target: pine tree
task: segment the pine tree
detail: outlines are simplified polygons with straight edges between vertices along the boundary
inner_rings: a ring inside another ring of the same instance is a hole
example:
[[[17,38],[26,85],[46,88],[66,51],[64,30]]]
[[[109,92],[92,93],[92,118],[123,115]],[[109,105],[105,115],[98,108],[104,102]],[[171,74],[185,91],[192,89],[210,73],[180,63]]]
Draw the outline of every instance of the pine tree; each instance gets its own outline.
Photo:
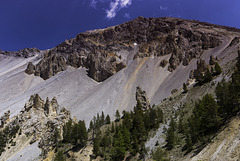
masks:
[[[156,108],[156,110],[152,108],[149,109],[150,113],[149,111],[150,125],[151,128],[157,128],[158,126],[157,127],[158,123],[158,118],[157,113],[158,115],[157,110]]]
[[[56,155],[54,159],[54,161],[65,161],[66,160],[66,156],[65,158],[63,151],[59,151]]]
[[[205,133],[207,133],[213,131],[217,128],[218,128],[220,122],[220,118],[218,114],[218,109],[219,107],[217,103],[214,98],[210,94],[206,94],[196,105],[195,109],[194,110],[198,112],[200,115],[200,129]]]
[[[176,123],[173,118],[171,118],[169,126],[173,128],[174,132],[177,128],[177,127]]]
[[[107,115],[105,120],[105,124],[110,124],[111,122],[110,117],[111,116]]]
[[[93,154],[95,154],[97,156],[101,155],[100,154],[100,139],[101,138],[98,137],[94,138],[93,143]]]
[[[125,112],[123,116],[123,124],[129,131],[132,127],[132,120],[131,116],[129,112]]]
[[[233,107],[231,107],[232,110],[235,114],[238,111],[240,111],[240,100],[239,102],[240,98],[240,51],[238,51],[238,55],[237,60],[236,68],[233,74],[232,75],[232,80],[229,86],[229,91],[231,91],[231,99]]]
[[[146,110],[144,114],[143,115],[143,120],[146,131],[148,131],[152,128],[150,127],[154,125],[154,122],[151,122],[150,113],[149,115],[149,110]]]
[[[77,145],[78,144],[79,134],[79,128],[77,123],[74,123],[73,128],[72,126],[71,138],[71,142],[73,145]]]
[[[143,118],[141,114],[142,113],[136,112],[133,117],[133,126],[136,130],[137,132],[137,137],[140,142],[144,141],[146,138],[147,134],[144,123]]]
[[[204,82],[203,83],[211,82],[213,78],[211,72],[207,69],[206,73],[205,71]]]
[[[116,110],[116,115],[115,113],[116,121],[120,121],[120,114],[118,110]]]
[[[64,125],[63,130],[63,142],[70,143],[71,141],[72,126],[72,120],[70,120]]]
[[[192,143],[191,137],[188,135],[186,137],[186,145],[185,146],[188,151],[191,151],[192,149],[193,144]]]
[[[174,147],[176,138],[175,139],[176,135],[175,137],[175,132],[174,132],[176,129],[176,124],[174,120],[173,119],[172,117],[168,130],[167,131],[166,138],[166,142],[167,142],[166,146],[168,149],[172,149]]]
[[[184,132],[183,121],[182,123],[182,118],[179,119],[178,128],[179,132],[182,133]]]
[[[80,146],[86,146],[87,141],[88,139],[88,135],[85,123],[84,119],[82,122],[81,119],[78,123],[78,129],[79,127],[78,133],[79,131],[78,136]]]
[[[222,81],[218,83],[217,87],[216,87],[215,91],[217,98],[217,102],[220,107],[218,111],[221,117],[227,119],[227,117],[231,115],[232,114],[234,109],[234,105],[232,99],[231,100],[232,96],[230,90],[229,91],[230,84],[225,81],[225,79],[222,79]]]
[[[130,132],[127,127],[123,126],[122,131],[123,138],[124,142],[124,146],[126,149],[127,150],[131,149],[131,145],[130,147],[131,143],[131,136]]]
[[[216,61],[215,66],[215,75],[217,75],[221,74],[222,71],[220,66]]]
[[[95,123],[96,128],[102,127],[101,126],[101,122],[99,113],[97,113],[96,124]]]
[[[186,83],[183,83],[183,93],[187,93],[188,91],[188,89]]]
[[[163,113],[161,108],[157,108],[157,122],[159,123],[163,122]]]
[[[155,161],[170,161],[170,159],[168,159],[168,156],[166,151],[165,151],[160,147],[159,146],[155,152],[154,151],[152,155],[154,160]]]
[[[139,152],[140,147],[139,146],[140,142],[141,142],[138,137],[138,133],[136,129],[137,128],[134,128],[132,134],[132,140],[133,144],[132,145],[133,151],[132,152],[134,156],[137,152]]]
[[[102,148],[102,154],[105,159],[107,150],[108,149],[112,148],[111,147],[111,140],[110,136],[109,136],[106,134],[102,137],[100,145]]]
[[[124,145],[124,141],[121,131],[119,130],[114,141],[114,152],[113,159],[117,161],[120,161],[124,159],[125,155],[126,149]]]
[[[90,130],[92,130],[94,127],[92,119],[90,122],[89,129]]]
[[[103,111],[102,111],[100,123],[101,126],[105,124],[105,116]]]
[[[115,132],[115,128],[114,123],[112,123],[111,130],[112,134],[113,133]]]

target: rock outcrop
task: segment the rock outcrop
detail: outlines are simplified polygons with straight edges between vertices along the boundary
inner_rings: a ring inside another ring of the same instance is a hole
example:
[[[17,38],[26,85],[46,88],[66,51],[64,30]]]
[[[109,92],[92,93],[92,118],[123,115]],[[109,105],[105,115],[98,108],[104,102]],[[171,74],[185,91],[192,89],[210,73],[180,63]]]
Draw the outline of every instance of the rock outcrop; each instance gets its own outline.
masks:
[[[35,67],[32,62],[29,62],[26,70],[25,69],[25,73],[29,74],[30,75],[35,73]]]
[[[136,90],[136,101],[141,103],[143,109],[145,110],[150,108],[151,107],[149,99],[147,96],[146,92],[141,89],[141,87],[137,87]]]
[[[24,49],[17,51],[1,51],[0,49],[0,54],[6,55],[8,56],[12,56],[26,58],[36,56],[34,55],[38,54],[42,52],[38,49],[36,48],[24,48]]]
[[[168,61],[164,59],[165,60],[163,60],[160,62],[160,66],[164,68],[168,63]]]
[[[221,42],[221,37],[215,33],[208,30],[210,24],[203,23],[187,20],[172,18],[150,18],[138,17],[138,18],[120,25],[111,27],[104,29],[90,31],[78,34],[74,39],[67,40],[49,51],[44,57],[35,67],[31,64],[29,64],[26,73],[42,77],[43,79],[47,79],[66,69],[66,64],[76,68],[81,67],[85,67],[90,77],[99,82],[106,80],[108,78],[122,69],[126,67],[126,60],[121,58],[121,51],[127,53],[134,50],[134,44],[137,44],[139,50],[134,54],[134,59],[152,56],[161,56],[171,54],[168,70],[171,71],[175,70],[179,64],[188,65],[193,58],[200,57],[204,50],[218,46]]]
[[[45,80],[53,76],[59,72],[62,71],[66,70],[67,66],[66,62],[63,56],[62,56],[58,54],[53,54],[51,51],[45,54],[43,59],[35,66],[30,61],[29,63],[26,70],[24,71],[28,74],[34,74],[35,76],[39,76],[43,78]]]
[[[51,150],[52,147],[54,147],[58,138],[54,137],[54,135],[58,130],[59,134],[64,124],[71,119],[71,115],[69,111],[64,108],[60,109],[59,111],[59,106],[55,97],[50,101],[49,101],[48,97],[45,103],[41,98],[40,98],[38,94],[36,94],[31,96],[29,100],[19,114],[11,119],[12,120],[7,123],[8,128],[9,126],[9,132],[12,129],[16,128],[17,125],[21,131],[21,133],[27,136],[32,139],[30,143],[31,144],[39,140],[39,146],[42,150],[42,152],[43,156],[47,154],[47,152]],[[8,120],[10,113],[11,112],[8,112],[3,115],[5,116],[0,119],[4,122],[5,125],[6,120]]]

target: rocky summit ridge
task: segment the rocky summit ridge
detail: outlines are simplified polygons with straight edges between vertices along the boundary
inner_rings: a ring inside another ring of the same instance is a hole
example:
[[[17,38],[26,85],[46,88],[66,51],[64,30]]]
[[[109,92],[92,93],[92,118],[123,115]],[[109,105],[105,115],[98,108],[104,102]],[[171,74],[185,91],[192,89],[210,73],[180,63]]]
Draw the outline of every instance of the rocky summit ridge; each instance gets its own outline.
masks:
[[[26,71],[27,74],[32,74],[47,79],[57,74],[58,72],[66,70],[67,65],[77,68],[80,67],[85,67],[90,77],[99,82],[103,81],[127,66],[128,58],[129,55],[122,54],[122,51],[129,52],[135,50],[137,47],[137,52],[132,59],[154,56],[158,57],[171,54],[168,70],[171,71],[175,70],[181,63],[186,66],[194,58],[200,57],[205,50],[219,46],[222,41],[222,36],[213,30],[208,30],[215,27],[214,25],[197,21],[193,21],[174,18],[150,18],[138,17],[138,18],[120,25],[115,26],[100,30],[96,30],[78,34],[75,38],[66,41],[48,51],[40,62],[35,65],[30,63]],[[225,27],[227,30],[240,31],[234,28],[230,28]],[[217,26],[217,28],[225,28],[221,26]]]

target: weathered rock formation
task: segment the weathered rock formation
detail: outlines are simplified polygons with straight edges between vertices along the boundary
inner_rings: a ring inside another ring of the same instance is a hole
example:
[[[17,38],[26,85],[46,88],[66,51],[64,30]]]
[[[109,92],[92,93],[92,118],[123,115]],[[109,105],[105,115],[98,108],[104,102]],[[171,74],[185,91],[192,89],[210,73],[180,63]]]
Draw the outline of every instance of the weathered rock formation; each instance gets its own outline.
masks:
[[[160,66],[164,68],[168,63],[168,61],[164,59],[165,60],[163,60],[160,62]]]
[[[66,64],[76,68],[81,67],[85,67],[90,77],[99,82],[106,80],[108,78],[120,70],[126,67],[126,60],[122,59],[121,58],[120,50],[126,53],[133,50],[136,43],[139,49],[134,56],[134,59],[152,56],[161,56],[171,54],[168,70],[171,71],[175,70],[179,64],[187,65],[193,58],[200,57],[204,50],[218,46],[221,42],[221,37],[215,33],[207,30],[211,24],[201,23],[194,21],[172,18],[148,18],[140,17],[120,25],[103,29],[90,31],[78,34],[74,39],[67,40],[49,51],[39,63],[35,66],[29,63],[26,73],[42,77],[43,79],[47,79],[61,71],[66,70]]]
[[[32,62],[29,62],[26,70],[25,69],[25,73],[30,74],[28,75],[33,74],[35,73],[35,67]]]
[[[31,143],[30,141],[31,144],[39,140],[39,146],[42,150],[43,155],[47,154],[48,151],[56,144],[57,138],[54,138],[54,135],[57,130],[60,133],[64,124],[69,120],[71,119],[71,117],[70,112],[63,108],[59,111],[59,106],[55,97],[50,101],[49,101],[48,97],[45,103],[41,98],[40,98],[38,94],[36,94],[31,96],[29,100],[25,105],[24,107],[18,115],[11,119],[11,121],[7,123],[8,128],[9,126],[9,132],[17,126],[20,128],[22,134],[23,134],[32,138]],[[6,120],[9,118],[10,112],[8,112],[3,115],[5,116],[0,119],[4,122],[5,125]]]
[[[137,87],[136,90],[136,101],[140,102],[142,106],[143,109],[145,110],[150,108],[151,107],[149,99],[147,96],[146,92],[144,91],[139,87]]]
[[[34,74],[35,76],[39,76],[46,80],[47,79],[53,76],[59,72],[62,71],[66,70],[67,64],[66,66],[66,62],[64,58],[64,57],[58,54],[53,54],[51,51],[45,54],[43,59],[35,66],[30,61],[29,63],[26,70],[24,71],[28,74]]]

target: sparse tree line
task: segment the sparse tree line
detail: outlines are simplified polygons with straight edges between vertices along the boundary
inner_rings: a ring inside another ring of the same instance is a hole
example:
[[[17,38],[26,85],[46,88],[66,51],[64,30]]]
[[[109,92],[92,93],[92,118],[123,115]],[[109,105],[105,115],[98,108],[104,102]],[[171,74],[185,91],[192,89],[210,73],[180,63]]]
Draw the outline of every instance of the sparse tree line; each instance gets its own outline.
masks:
[[[188,151],[188,152],[192,150],[194,145],[198,143],[203,144],[208,142],[212,135],[218,131],[221,126],[225,125],[226,121],[232,117],[238,115],[240,111],[240,55],[240,51],[238,51],[238,55],[236,67],[230,81],[226,82],[224,78],[217,85],[215,91],[216,99],[210,94],[206,94],[202,99],[195,103],[194,107],[193,112],[189,118],[184,123],[180,117],[177,125],[173,118],[171,119],[170,126],[166,133],[167,137],[166,141],[167,141],[166,147],[171,150],[176,144],[178,138],[177,133],[183,134],[185,139],[185,144],[184,149]],[[220,71],[218,65],[214,67]]]
[[[211,67],[211,70],[207,69],[204,73],[199,73],[196,77],[196,81],[197,81],[199,85],[201,85],[205,83],[211,82],[213,79],[213,77],[218,75],[222,73],[222,70],[219,64],[218,63],[217,61],[214,66]]]

